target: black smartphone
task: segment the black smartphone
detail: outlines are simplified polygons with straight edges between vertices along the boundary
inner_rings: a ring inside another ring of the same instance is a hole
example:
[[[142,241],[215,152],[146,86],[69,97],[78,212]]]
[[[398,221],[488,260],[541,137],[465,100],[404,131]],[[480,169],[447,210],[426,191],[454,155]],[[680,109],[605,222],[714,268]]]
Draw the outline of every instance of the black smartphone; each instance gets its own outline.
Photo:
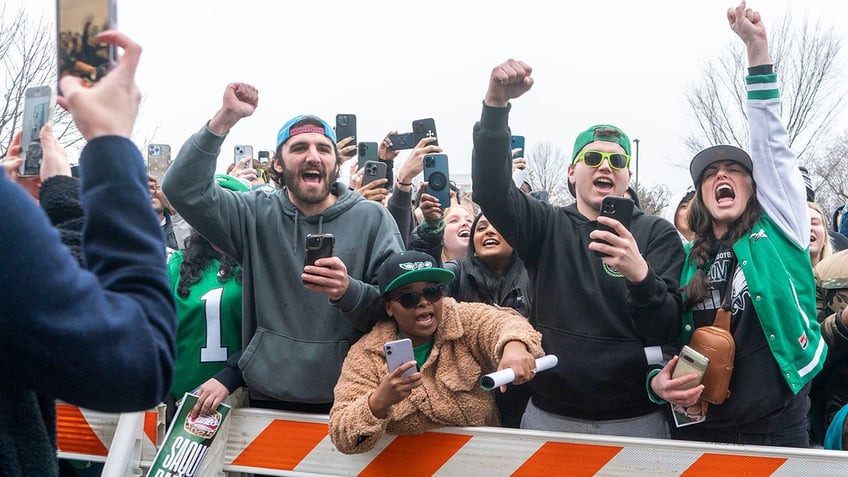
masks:
[[[602,199],[600,215],[607,217],[613,218],[617,220],[629,229],[632,214],[634,206],[634,202],[629,198],[617,196],[607,196]],[[598,224],[598,229],[616,233],[610,227]],[[608,255],[596,251],[596,254],[603,257]]]
[[[424,179],[428,184],[426,188],[426,193],[436,197],[439,201],[441,208],[444,209],[451,205],[450,192],[450,183],[448,163],[448,156],[445,154],[428,154],[423,157],[423,165]]]
[[[170,145],[164,144],[149,144],[147,150],[147,155],[148,173],[152,175],[160,184],[171,163],[171,150]]]
[[[266,165],[270,163],[274,155],[273,151],[267,150],[259,150],[257,158],[260,164]]]
[[[404,150],[413,149],[417,144],[417,140],[416,142],[414,136],[412,132],[408,133],[403,133],[392,135],[387,135],[392,145],[388,148],[391,150]]]
[[[387,178],[387,163],[380,161],[367,161],[364,165],[362,182],[361,186],[364,186],[376,180]]]
[[[518,148],[520,149],[512,158],[514,159],[519,158],[523,158],[524,156],[525,140],[524,136],[517,135],[513,135],[511,138],[511,151]]]
[[[429,137],[437,137],[435,122],[433,118],[416,119],[412,123],[413,138],[416,146],[422,138]],[[438,146],[438,140],[429,144]]]
[[[353,140],[351,144],[357,144],[357,123],[355,114],[337,114],[335,122],[335,132],[337,140],[340,141],[347,137],[353,137]],[[357,154],[356,147],[354,150],[346,154],[347,157],[352,157]]]
[[[326,233],[324,234],[307,234],[306,241],[304,266],[310,265],[314,265],[316,260],[333,256],[334,252],[334,235],[330,233]]]
[[[91,39],[100,32],[117,28],[116,15],[116,0],[57,0],[56,6],[57,20],[57,53],[58,79],[68,74],[79,77],[89,84],[94,84],[104,77],[117,63],[116,48],[112,45],[96,43]]]
[[[376,142],[360,142],[358,145],[358,167],[361,168],[365,166],[366,162],[371,161],[379,161],[379,157],[378,152],[379,144]]]
[[[21,157],[23,161],[18,171],[20,176],[39,176],[43,153],[40,138],[40,132],[44,125],[52,121],[53,112],[56,99],[53,88],[48,85],[27,88],[25,93],[21,140]]]
[[[238,165],[238,162],[242,160],[247,157],[253,158],[253,147],[250,145],[235,145],[234,148],[234,164]],[[243,168],[248,168],[252,167],[252,163],[247,163]]]

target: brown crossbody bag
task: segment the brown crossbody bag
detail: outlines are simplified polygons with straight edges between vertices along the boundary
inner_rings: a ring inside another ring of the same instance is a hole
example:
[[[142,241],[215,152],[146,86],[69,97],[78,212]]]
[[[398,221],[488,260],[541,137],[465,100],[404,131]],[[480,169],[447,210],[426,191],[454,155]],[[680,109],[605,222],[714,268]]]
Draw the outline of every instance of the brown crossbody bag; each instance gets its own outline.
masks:
[[[722,301],[722,305],[717,309],[713,325],[700,327],[693,332],[689,346],[709,358],[709,364],[701,382],[705,386],[700,399],[712,404],[721,405],[730,395],[729,383],[733,372],[735,353],[735,342],[730,332],[731,316],[731,305],[727,302],[732,290],[733,275],[736,265],[736,260],[734,256],[728,281]]]

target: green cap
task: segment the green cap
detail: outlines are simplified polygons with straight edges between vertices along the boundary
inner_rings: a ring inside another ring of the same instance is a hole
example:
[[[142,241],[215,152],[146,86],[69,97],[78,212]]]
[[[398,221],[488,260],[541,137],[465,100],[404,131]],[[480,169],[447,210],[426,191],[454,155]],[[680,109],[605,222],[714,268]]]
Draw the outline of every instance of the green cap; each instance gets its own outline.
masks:
[[[631,150],[629,137],[621,130],[615,126],[607,124],[601,124],[592,126],[579,134],[575,142],[572,157],[572,164],[581,150],[588,144],[597,141],[602,141],[615,143],[620,145],[628,156]]]

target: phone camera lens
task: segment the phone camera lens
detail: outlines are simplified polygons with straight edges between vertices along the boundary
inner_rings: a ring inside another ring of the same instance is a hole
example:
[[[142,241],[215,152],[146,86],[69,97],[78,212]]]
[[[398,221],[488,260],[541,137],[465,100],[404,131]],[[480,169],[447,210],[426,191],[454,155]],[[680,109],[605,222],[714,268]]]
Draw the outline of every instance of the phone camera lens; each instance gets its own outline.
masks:
[[[343,116],[340,116],[338,119],[338,125],[341,126],[348,126],[348,121],[347,117]]]
[[[387,349],[386,353],[387,355],[391,355],[392,353],[391,349],[389,349],[391,348]]]
[[[425,157],[425,165],[428,167],[433,167],[435,164],[435,160],[431,157]]]

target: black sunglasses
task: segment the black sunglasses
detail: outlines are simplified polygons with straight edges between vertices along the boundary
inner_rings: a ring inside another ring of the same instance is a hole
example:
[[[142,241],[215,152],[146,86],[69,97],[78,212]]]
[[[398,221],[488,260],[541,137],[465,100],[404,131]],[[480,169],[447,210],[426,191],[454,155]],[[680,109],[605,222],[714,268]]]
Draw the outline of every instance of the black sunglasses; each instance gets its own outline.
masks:
[[[421,297],[423,296],[430,304],[437,303],[443,297],[445,289],[444,285],[439,285],[431,286],[423,289],[422,292],[415,292],[413,291],[401,293],[390,297],[390,300],[398,301],[401,306],[407,309],[412,309],[418,306]]]

